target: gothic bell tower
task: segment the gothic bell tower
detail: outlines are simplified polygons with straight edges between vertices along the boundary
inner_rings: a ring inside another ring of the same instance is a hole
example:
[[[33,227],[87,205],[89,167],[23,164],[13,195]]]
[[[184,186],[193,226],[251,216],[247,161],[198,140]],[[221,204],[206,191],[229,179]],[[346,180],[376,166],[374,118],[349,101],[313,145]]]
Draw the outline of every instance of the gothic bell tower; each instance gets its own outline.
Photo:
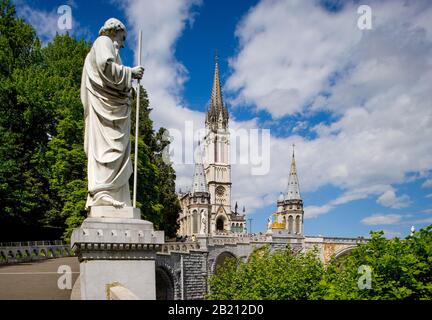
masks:
[[[230,154],[230,134],[228,128],[229,117],[227,108],[224,104],[221,89],[218,66],[218,60],[216,56],[215,62],[214,77],[210,105],[208,108],[205,121],[206,133],[204,139],[204,168],[209,191],[211,204],[210,223],[210,232],[213,233],[217,231],[230,230],[229,224],[231,212],[231,177]]]
[[[272,225],[272,229],[286,229],[289,235],[295,237],[303,237],[303,224],[304,218],[303,201],[301,197],[294,152],[294,144],[290,171],[287,189],[285,196],[281,193],[281,194],[277,202],[277,211],[272,215],[276,218]]]

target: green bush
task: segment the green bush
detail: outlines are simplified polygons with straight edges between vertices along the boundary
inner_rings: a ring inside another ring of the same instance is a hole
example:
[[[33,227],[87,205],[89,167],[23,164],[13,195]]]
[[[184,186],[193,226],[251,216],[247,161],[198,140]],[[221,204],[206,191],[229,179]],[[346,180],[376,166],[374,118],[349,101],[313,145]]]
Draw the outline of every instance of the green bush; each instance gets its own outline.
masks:
[[[344,257],[337,259],[333,258],[327,265],[323,265],[319,259],[316,251],[311,251],[304,253],[295,253],[289,249],[271,252],[268,246],[254,251],[247,262],[230,259],[222,267],[218,268],[210,280],[210,292],[207,299],[233,300],[254,299],[288,300],[306,299],[349,300],[353,299],[382,300],[423,299],[432,299],[432,225],[404,239],[395,238],[391,239],[385,239],[382,232],[371,232],[371,237],[367,243],[360,244]],[[370,271],[370,288],[365,288],[359,285],[366,275],[358,270],[362,266],[366,266]]]

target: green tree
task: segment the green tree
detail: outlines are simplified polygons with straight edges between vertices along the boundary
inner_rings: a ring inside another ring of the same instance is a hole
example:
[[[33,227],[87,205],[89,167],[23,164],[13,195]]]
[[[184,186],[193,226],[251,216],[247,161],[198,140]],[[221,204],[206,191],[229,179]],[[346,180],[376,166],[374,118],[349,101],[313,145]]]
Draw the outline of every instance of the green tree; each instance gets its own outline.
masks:
[[[331,299],[362,299],[389,300],[412,299],[432,299],[432,294],[432,225],[404,239],[395,238],[385,239],[382,232],[371,232],[371,239],[365,244],[359,245],[340,261],[333,259],[329,264],[326,272],[321,282],[318,298]],[[371,271],[371,289],[362,289],[357,285],[362,274],[359,271],[359,266],[368,266]]]
[[[86,216],[85,207],[87,192],[87,183],[86,158],[83,147],[83,134],[84,130],[83,109],[80,98],[80,88],[82,69],[86,55],[90,49],[90,44],[83,40],[79,41],[66,34],[62,36],[58,35],[42,50],[44,75],[48,82],[47,86],[38,88],[39,92],[43,92],[51,108],[54,112],[53,119],[55,123],[55,129],[47,145],[47,150],[43,156],[44,161],[40,167],[44,169],[45,177],[49,183],[50,209],[46,211],[44,223],[59,232],[59,236],[64,232],[64,238],[68,239],[72,230],[80,225]]]
[[[317,257],[317,252],[295,253],[290,250],[279,250],[272,253],[266,248],[254,251],[247,262],[230,260],[211,277],[209,299],[232,299],[236,300],[247,299],[305,299],[358,300],[362,299],[375,300],[432,299],[432,225],[404,239],[395,238],[387,239],[383,237],[383,232],[371,232],[371,239],[366,243],[360,244],[348,254],[338,259],[333,258],[327,265],[323,266]],[[360,266],[365,266],[371,270],[371,288],[358,286],[365,274],[359,273]]]
[[[43,49],[33,28],[23,20],[16,17],[15,8],[10,0],[0,0],[0,205],[0,240],[16,240],[57,239],[63,235],[64,239],[69,239],[72,230],[80,225],[86,215],[84,208],[87,195],[86,157],[83,148],[83,109],[80,99],[80,89],[82,69],[86,55],[92,45],[83,40],[77,40],[67,34],[62,36],[58,35]],[[144,217],[154,222],[156,227],[164,229],[171,236],[176,232],[177,215],[180,209],[175,192],[175,174],[171,165],[162,161],[163,150],[170,142],[163,140],[163,127],[155,134],[149,112],[147,94],[143,88],[140,124],[138,187],[138,200]]]
[[[153,122],[150,117],[151,110],[147,94],[144,88],[141,87],[140,103],[138,159],[137,205],[141,210],[143,218],[153,222],[156,228],[165,231],[165,235],[169,237],[174,237],[177,230],[177,219],[181,208],[175,190],[175,181],[176,177],[175,172],[166,154],[170,141],[166,139],[167,131],[165,128],[160,128],[156,133],[153,128]],[[135,129],[136,99],[134,99],[132,106],[132,143],[134,146],[135,140]],[[133,181],[131,178],[131,191],[133,186]],[[134,159],[134,154],[132,154],[132,159]]]
[[[50,118],[51,110],[35,107],[26,99],[25,95],[35,82],[44,79],[32,79],[36,68],[29,67],[41,62],[40,49],[40,43],[33,28],[22,20],[16,17],[15,6],[8,0],[0,0],[0,205],[0,238],[4,240],[35,239],[42,238],[45,232],[42,228],[40,221],[43,217],[43,213],[48,206],[48,197],[46,193],[46,184],[41,177],[35,165],[38,161],[37,152],[44,149],[48,138],[47,133],[52,127],[52,121],[42,121]],[[37,93],[34,98],[38,98]]]
[[[222,266],[218,268],[210,280],[210,293],[207,298],[209,299],[234,300],[288,300],[309,299],[316,291],[320,280],[324,271],[323,265],[317,257],[316,252],[312,251],[305,253],[296,253],[290,249],[278,250],[271,252],[269,247],[264,247],[254,251],[246,262],[230,259]]]

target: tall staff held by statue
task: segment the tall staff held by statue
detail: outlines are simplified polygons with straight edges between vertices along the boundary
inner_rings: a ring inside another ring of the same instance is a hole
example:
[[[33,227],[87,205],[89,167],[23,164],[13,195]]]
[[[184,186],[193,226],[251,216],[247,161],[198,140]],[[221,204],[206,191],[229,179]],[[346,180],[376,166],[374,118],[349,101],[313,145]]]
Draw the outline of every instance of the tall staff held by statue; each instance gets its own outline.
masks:
[[[140,87],[141,89],[140,80],[142,79],[138,79],[137,89],[136,102],[136,113],[135,136],[135,142],[134,171],[133,194],[133,207],[137,208],[136,207],[137,182],[137,175],[138,153],[138,144],[139,122],[140,99]],[[141,66],[141,61],[142,39],[142,32],[140,29],[139,33],[138,44],[138,66]]]

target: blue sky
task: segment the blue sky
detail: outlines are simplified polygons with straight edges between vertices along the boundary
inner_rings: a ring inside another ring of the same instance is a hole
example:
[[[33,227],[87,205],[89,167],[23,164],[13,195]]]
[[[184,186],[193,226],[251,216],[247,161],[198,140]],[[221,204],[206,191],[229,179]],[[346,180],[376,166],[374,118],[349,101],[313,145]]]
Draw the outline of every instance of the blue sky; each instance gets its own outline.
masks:
[[[144,31],[143,62],[146,69],[143,81],[154,109],[152,116],[156,125],[183,132],[185,121],[192,121],[195,129],[202,127],[212,84],[215,49],[219,54],[219,64],[224,94],[231,116],[231,129],[269,129],[271,134],[269,173],[253,176],[247,165],[233,165],[233,205],[237,200],[240,207],[246,206],[248,217],[253,219],[252,232],[264,231],[267,217],[274,211],[279,191],[284,193],[290,166],[291,144],[295,143],[300,186],[305,205],[305,234],[310,235],[347,236],[366,236],[370,230],[384,230],[388,236],[406,236],[412,224],[418,229],[432,223],[432,94],[430,88],[432,77],[432,5],[427,1],[361,1],[371,7],[372,29],[362,30],[358,28],[359,4],[355,1],[282,1],[272,0],[212,1],[184,0],[68,1],[16,0],[18,14],[32,23],[46,44],[57,32],[58,7],[66,3],[72,7],[73,25],[71,32],[74,36],[93,40],[104,21],[111,16],[123,20],[129,30],[128,43],[122,54],[124,63],[131,66],[135,60],[137,29]],[[187,188],[191,183],[193,166],[176,163],[178,188]]]

